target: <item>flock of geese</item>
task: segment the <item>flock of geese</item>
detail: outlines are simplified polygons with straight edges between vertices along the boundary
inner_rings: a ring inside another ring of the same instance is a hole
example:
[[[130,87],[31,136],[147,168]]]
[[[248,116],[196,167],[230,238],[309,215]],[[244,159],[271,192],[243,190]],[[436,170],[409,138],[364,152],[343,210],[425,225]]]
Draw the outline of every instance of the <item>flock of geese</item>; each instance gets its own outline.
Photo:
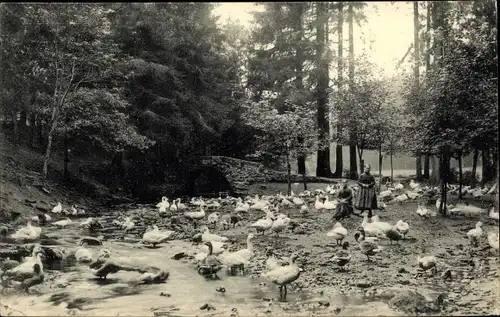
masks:
[[[158,214],[181,214],[190,221],[200,232],[193,237],[194,241],[203,243],[194,252],[198,272],[205,276],[216,277],[221,268],[227,268],[232,275],[242,271],[254,260],[255,252],[252,241],[256,235],[274,234],[277,238],[289,225],[291,220],[287,214],[280,212],[280,209],[298,208],[301,215],[307,215],[312,209],[318,212],[335,209],[338,203],[338,199],[329,200],[339,191],[339,187],[327,185],[326,190],[304,191],[296,195],[294,192],[286,196],[282,194],[240,198],[230,197],[206,200],[193,197],[186,205],[178,198],[171,201],[166,197],[156,204]],[[381,221],[377,214],[370,219],[365,215],[361,223],[355,230],[354,237],[361,253],[367,257],[367,261],[385,249],[379,244],[381,239],[387,239],[392,243],[405,239],[410,229],[409,224],[402,219],[393,224]],[[8,259],[9,265],[3,262],[2,283],[6,278],[19,282],[24,289],[43,282],[43,247],[35,243],[32,256],[21,263]],[[266,248],[266,271],[262,273],[262,277],[279,286],[280,296],[286,296],[287,285],[298,279],[303,269],[299,267],[296,261],[300,255],[299,251],[290,254],[287,261],[277,258],[273,248]],[[9,236],[22,243],[36,242],[43,230],[38,226],[33,226],[31,222],[48,223],[61,228],[74,224],[68,216],[85,214],[84,210],[73,206],[69,209],[64,209],[59,201],[52,210],[53,215],[67,215],[66,219],[52,222],[50,214],[43,214],[32,218],[26,225]],[[88,264],[96,276],[103,278],[124,268],[109,265],[110,252],[104,248],[95,259],[87,246],[91,244],[99,245],[102,238],[87,237],[80,240],[80,246],[73,254],[78,262]],[[378,195],[380,210],[390,204],[413,200],[439,190],[421,185],[412,180],[407,191],[401,183],[396,183]],[[211,232],[209,227],[226,229],[237,226],[242,226],[242,213],[264,212],[263,217],[247,225],[249,230],[246,247],[232,252],[227,250],[228,238]],[[347,240],[348,230],[338,221],[325,235],[334,239],[340,248],[331,259],[342,271],[352,258]],[[173,238],[177,232],[170,230],[160,230],[157,225],[151,225],[142,236],[142,242],[154,247]],[[456,204],[448,208],[454,214],[463,214],[469,216],[487,213],[487,210],[468,204]],[[425,271],[432,269],[435,273],[437,264],[441,262],[433,255],[418,257],[418,266]],[[467,234],[471,244],[477,246],[483,234],[483,223],[479,221]],[[79,223],[79,226],[91,230],[104,227],[98,219],[90,217]],[[122,221],[117,219],[113,222],[127,232],[136,227],[131,217],[125,217]],[[437,212],[429,210],[424,204],[419,203],[416,212],[420,217],[426,218],[435,216]],[[488,232],[487,239],[490,247],[499,250],[499,238],[497,232]],[[475,197],[480,197],[479,192],[490,195],[493,189],[481,188],[474,189],[463,187],[465,191]],[[223,214],[217,210],[223,206],[232,206],[233,210],[230,214]],[[498,214],[492,207],[488,216],[492,219],[498,221]],[[151,273],[143,272],[149,279],[153,278]],[[436,200],[436,208],[439,208],[440,201]],[[356,192],[356,186],[351,186],[352,190]],[[310,201],[315,203],[310,206]]]

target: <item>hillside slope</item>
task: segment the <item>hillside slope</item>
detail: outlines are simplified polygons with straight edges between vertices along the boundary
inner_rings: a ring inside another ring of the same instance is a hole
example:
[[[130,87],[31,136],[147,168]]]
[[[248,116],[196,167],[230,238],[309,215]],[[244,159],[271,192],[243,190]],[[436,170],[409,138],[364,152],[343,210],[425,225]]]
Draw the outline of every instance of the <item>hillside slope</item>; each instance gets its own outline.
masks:
[[[127,200],[125,198],[116,196],[105,187],[89,180],[73,179],[66,181],[62,180],[61,165],[56,161],[51,162],[51,173],[48,180],[43,179],[40,172],[43,161],[43,157],[38,153],[24,147],[16,148],[0,133],[0,223],[11,223],[24,222],[26,217],[34,215],[38,212],[51,209],[58,201],[62,203],[63,207],[69,207],[74,204],[92,213],[101,211],[98,206],[108,206],[111,202]]]

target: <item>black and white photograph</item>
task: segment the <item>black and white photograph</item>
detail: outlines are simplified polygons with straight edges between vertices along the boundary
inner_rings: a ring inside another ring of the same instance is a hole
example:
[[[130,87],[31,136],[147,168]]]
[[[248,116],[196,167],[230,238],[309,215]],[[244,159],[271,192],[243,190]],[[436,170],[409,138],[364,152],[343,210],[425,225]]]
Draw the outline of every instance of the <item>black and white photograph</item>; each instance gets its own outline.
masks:
[[[445,316],[500,315],[497,1],[491,0],[461,1],[200,2],[0,2],[0,316],[149,316],[154,317]]]

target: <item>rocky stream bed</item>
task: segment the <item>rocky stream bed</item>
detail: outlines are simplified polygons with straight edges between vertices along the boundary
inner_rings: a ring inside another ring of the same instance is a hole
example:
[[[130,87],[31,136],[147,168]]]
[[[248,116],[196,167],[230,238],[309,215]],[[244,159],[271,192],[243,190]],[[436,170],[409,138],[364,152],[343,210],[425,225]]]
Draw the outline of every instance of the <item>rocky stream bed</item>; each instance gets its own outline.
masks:
[[[325,234],[333,225],[328,212],[318,212],[310,205],[311,213],[302,216],[296,208],[282,209],[292,220],[286,231],[278,237],[272,234],[256,235],[254,242],[255,255],[244,275],[230,276],[222,271],[217,281],[198,275],[193,257],[197,247],[191,238],[198,232],[180,213],[159,215],[154,205],[120,205],[105,214],[88,216],[98,217],[105,228],[93,234],[79,227],[79,219],[74,219],[73,224],[63,229],[48,224],[42,227],[41,245],[63,249],[68,257],[61,265],[45,267],[45,279],[43,283],[33,287],[26,293],[10,288],[1,288],[0,315],[52,316],[56,315],[145,316],[333,316],[379,316],[424,314],[437,315],[478,315],[499,313],[499,256],[487,247],[486,237],[477,247],[470,247],[464,233],[473,228],[477,219],[436,217],[422,220],[415,212],[417,204],[410,202],[400,205],[389,205],[385,211],[378,212],[381,220],[393,223],[400,219],[407,221],[411,229],[406,239],[392,245],[382,240],[383,251],[370,262],[358,251],[352,232],[361,224],[361,219],[356,217],[341,222],[350,231],[347,240],[351,245],[352,259],[344,273],[329,261],[338,247]],[[97,280],[87,266],[70,259],[83,235],[104,236],[103,246],[89,246],[95,252],[103,248],[109,249],[113,257],[131,261],[138,265],[153,266],[167,270],[170,274],[165,284],[135,285],[139,273],[123,272],[111,274],[105,282]],[[279,300],[278,288],[259,276],[265,269],[265,249],[272,246],[278,256],[288,257],[292,252],[299,252],[298,264],[304,270],[299,279],[290,286],[286,301]],[[244,214],[241,226],[227,230],[217,229],[213,231],[230,239],[230,250],[243,248],[250,229],[246,226],[264,215],[259,210]],[[451,279],[444,278],[440,272],[434,276],[420,273],[417,264],[417,255],[435,255],[452,268]],[[147,226],[154,225],[177,232],[171,240],[152,250],[139,241]],[[27,249],[4,238],[0,245],[0,257],[20,255]],[[131,217],[137,226],[127,234],[113,223],[114,218],[125,214]],[[498,230],[498,223],[488,219],[486,214],[483,220],[485,232]],[[218,211],[222,213],[233,211],[234,207],[224,206]],[[48,204],[42,201],[26,202],[36,205]],[[23,219],[17,219],[18,225],[22,224]]]

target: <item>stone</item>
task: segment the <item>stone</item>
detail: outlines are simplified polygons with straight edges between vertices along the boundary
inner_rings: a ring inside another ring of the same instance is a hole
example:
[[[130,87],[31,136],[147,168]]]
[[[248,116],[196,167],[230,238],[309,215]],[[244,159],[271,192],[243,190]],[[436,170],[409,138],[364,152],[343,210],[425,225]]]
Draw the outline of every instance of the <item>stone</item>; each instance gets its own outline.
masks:
[[[327,301],[325,300],[321,300],[317,302],[319,303],[318,304],[322,307],[329,307],[330,305],[331,304]]]
[[[409,285],[410,284],[410,280],[400,280],[399,283],[403,285]]]
[[[181,252],[176,254],[171,258],[175,260],[179,260],[188,256],[187,255],[185,252]]]
[[[360,281],[356,281],[352,284],[360,288],[368,288],[372,286],[372,283],[370,281],[364,280],[358,280]]]

